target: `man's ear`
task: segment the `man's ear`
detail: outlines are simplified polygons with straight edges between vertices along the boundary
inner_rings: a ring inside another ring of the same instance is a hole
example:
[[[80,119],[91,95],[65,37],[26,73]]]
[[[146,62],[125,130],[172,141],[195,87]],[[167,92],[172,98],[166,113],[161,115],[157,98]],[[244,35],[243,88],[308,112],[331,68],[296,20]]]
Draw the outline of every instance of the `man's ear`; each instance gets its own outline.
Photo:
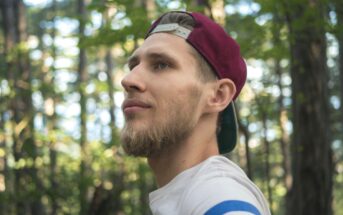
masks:
[[[217,80],[212,89],[213,91],[208,101],[208,112],[220,112],[224,110],[233,99],[234,96],[236,92],[236,88],[235,85],[232,80],[228,79],[219,79],[221,80]]]

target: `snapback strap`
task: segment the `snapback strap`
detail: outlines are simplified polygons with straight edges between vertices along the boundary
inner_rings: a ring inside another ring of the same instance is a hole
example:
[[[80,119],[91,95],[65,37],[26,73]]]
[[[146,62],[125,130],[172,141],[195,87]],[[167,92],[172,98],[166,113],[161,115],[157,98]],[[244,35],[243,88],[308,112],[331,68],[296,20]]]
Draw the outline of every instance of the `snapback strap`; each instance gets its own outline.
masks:
[[[191,32],[190,30],[184,27],[183,27],[176,23],[172,23],[170,24],[163,24],[157,25],[154,29],[150,34],[150,35],[156,33],[163,32],[170,33],[183,38],[186,40]]]

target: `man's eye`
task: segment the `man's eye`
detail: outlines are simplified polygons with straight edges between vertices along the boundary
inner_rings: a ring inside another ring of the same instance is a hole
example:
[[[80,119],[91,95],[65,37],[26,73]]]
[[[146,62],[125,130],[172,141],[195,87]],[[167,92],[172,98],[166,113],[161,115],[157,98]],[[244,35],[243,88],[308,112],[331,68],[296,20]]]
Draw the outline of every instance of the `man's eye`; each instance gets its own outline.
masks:
[[[162,62],[157,62],[159,63],[154,64],[154,69],[157,70],[161,70],[166,69],[170,66],[166,63]]]

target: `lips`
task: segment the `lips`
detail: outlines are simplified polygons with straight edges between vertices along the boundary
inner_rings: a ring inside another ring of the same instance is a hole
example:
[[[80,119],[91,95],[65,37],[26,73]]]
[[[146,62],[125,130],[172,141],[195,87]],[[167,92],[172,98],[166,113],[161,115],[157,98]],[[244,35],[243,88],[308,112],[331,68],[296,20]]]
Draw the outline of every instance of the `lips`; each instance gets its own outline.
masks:
[[[126,99],[123,104],[122,106],[122,110],[123,110],[125,114],[128,114],[144,110],[152,107],[148,104],[142,101],[135,99]]]

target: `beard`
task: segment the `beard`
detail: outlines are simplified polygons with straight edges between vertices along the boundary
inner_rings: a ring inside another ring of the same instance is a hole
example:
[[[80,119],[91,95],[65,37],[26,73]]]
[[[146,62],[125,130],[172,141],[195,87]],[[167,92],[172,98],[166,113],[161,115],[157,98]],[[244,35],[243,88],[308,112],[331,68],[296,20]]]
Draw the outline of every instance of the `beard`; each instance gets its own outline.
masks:
[[[167,102],[164,106],[165,107],[163,111],[164,117],[159,116],[160,120],[151,120],[150,126],[145,124],[139,129],[135,128],[131,123],[136,119],[136,116],[131,116],[130,118],[126,118],[126,123],[121,133],[121,140],[124,151],[129,155],[140,157],[151,157],[162,153],[169,150],[171,148],[176,146],[190,136],[196,125],[198,120],[196,116],[196,109],[200,100],[200,89],[193,87],[186,99],[182,99],[171,102]]]

